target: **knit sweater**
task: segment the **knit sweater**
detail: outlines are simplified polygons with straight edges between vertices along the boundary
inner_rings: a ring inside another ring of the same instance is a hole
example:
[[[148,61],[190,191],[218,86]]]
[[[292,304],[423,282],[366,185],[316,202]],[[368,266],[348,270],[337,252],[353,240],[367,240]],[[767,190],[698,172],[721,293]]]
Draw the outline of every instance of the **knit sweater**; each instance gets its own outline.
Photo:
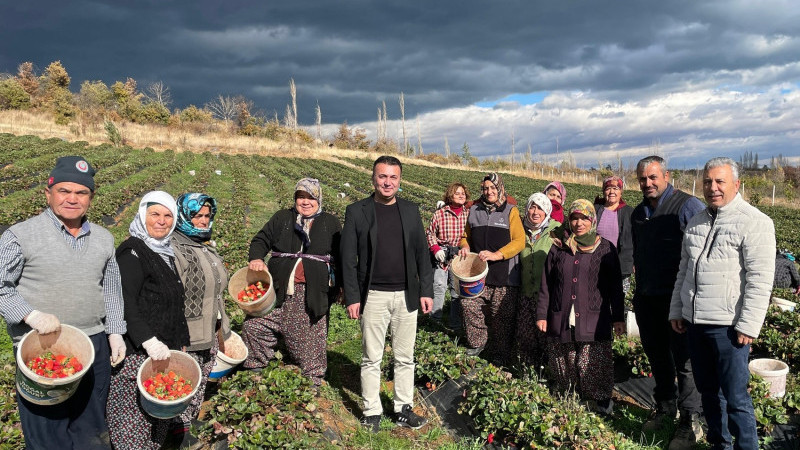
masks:
[[[184,311],[184,288],[179,276],[160,256],[149,248],[141,239],[130,237],[117,248],[116,256],[119,264],[125,302],[125,317],[129,329],[125,336],[127,348],[142,351],[141,344],[154,336],[170,348],[178,350],[189,345],[189,333]]]
[[[171,245],[175,253],[175,264],[185,290],[185,316],[187,321],[190,337],[190,345],[187,350],[193,351],[210,349],[216,336],[215,332],[218,317],[221,317],[221,323],[223,338],[227,338],[230,334],[230,322],[225,310],[223,294],[227,286],[228,276],[224,263],[213,247],[192,240],[180,232],[175,232],[171,240]]]
[[[61,322],[78,327],[89,336],[104,331],[104,321],[106,314],[103,293],[104,272],[109,259],[113,257],[113,238],[108,231],[92,223],[89,239],[80,250],[73,250],[52,224],[47,214],[40,214],[10,228],[20,244],[25,261],[25,265],[16,288],[19,293],[34,309],[56,315]],[[9,334],[16,342],[31,328],[23,322],[8,326]]]

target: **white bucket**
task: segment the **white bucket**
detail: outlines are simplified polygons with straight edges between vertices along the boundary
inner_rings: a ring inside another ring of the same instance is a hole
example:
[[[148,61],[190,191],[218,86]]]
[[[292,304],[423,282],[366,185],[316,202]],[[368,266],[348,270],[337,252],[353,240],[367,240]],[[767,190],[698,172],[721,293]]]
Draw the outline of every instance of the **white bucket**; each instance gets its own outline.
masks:
[[[248,356],[249,352],[242,339],[237,333],[231,331],[231,335],[225,342],[225,347],[228,354],[218,351],[214,365],[209,375],[209,381],[217,381],[224,376],[231,372],[233,368],[242,363]]]
[[[782,397],[785,395],[786,381],[786,377],[789,371],[788,365],[778,359],[763,358],[751,360],[748,366],[751,373],[758,375],[766,381],[770,383],[770,395],[774,397]]]
[[[140,395],[140,405],[147,414],[158,419],[167,419],[178,416],[187,408],[198,391],[201,379],[201,370],[198,362],[187,353],[175,350],[170,350],[171,356],[166,360],[155,361],[149,356],[139,368],[137,374],[137,385]],[[148,394],[142,382],[160,372],[166,372],[172,370],[192,383],[192,392],[183,398],[173,400],[160,400]]]
[[[639,337],[640,333],[638,325],[636,319],[634,311],[626,311],[626,334],[630,337]]]
[[[452,260],[450,269],[454,277],[458,283],[458,293],[460,298],[474,298],[481,295],[485,287],[485,279],[489,270],[487,262],[480,260],[477,253],[468,253],[466,257],[457,256]]]
[[[230,278],[228,284],[228,290],[230,295],[238,306],[248,315],[255,317],[263,317],[270,313],[275,305],[276,297],[271,274],[267,271],[255,271],[251,270],[247,267],[243,267],[235,272]],[[267,291],[261,298],[252,302],[240,302],[237,298],[238,294],[248,286],[259,281],[263,283]]]
[[[25,334],[17,347],[16,358],[17,363],[16,386],[21,396],[30,402],[39,405],[54,405],[64,402],[74,394],[78,387],[82,378],[92,367],[95,356],[94,347],[90,338],[82,331],[76,327],[62,323],[58,331],[42,335],[33,330]],[[38,375],[27,367],[27,362],[47,351],[77,357],[83,367],[81,371],[65,378],[49,378]]]
[[[782,311],[795,311],[796,303],[782,298],[772,297],[772,303],[779,307]]]

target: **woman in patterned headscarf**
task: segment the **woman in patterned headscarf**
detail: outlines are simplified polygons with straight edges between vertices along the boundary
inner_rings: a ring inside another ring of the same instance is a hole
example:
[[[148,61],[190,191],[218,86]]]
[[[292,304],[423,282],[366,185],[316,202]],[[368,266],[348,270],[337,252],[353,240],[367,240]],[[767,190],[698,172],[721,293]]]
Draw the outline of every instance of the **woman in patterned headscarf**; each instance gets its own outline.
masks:
[[[176,420],[172,431],[178,440],[181,434],[186,434],[191,421],[198,414],[203,398],[207,382],[214,365],[218,351],[224,352],[224,340],[230,336],[230,322],[226,313],[223,295],[228,282],[228,274],[222,259],[217,252],[215,242],[211,240],[214,219],[217,212],[217,205],[215,199],[203,193],[186,193],[177,198],[177,222],[171,245],[175,253],[176,267],[184,286],[185,294],[185,315],[189,329],[190,341],[187,352],[196,359],[202,370],[202,376],[199,389],[188,408]]]
[[[327,320],[330,304],[339,290],[340,277],[335,275],[338,260],[341,225],[336,217],[322,210],[322,194],[319,180],[311,178],[303,178],[296,184],[293,207],[275,213],[250,242],[249,257],[251,270],[268,270],[272,274],[276,298],[276,307],[265,317],[246,317],[242,327],[243,339],[250,351],[243,367],[254,369],[265,367],[274,356],[279,336],[283,336],[290,355],[300,367],[303,374],[311,379],[315,385],[320,386],[327,367],[326,345],[327,333]],[[264,259],[268,254],[272,255],[266,265]]]
[[[488,173],[480,184],[481,196],[470,208],[464,235],[460,242],[459,256],[463,258],[470,252],[476,252],[480,259],[488,263],[489,270],[485,280],[485,289],[478,297],[461,299],[469,355],[479,355],[487,346],[490,359],[502,365],[512,363],[516,322],[516,315],[520,292],[520,273],[519,254],[525,245],[525,234],[518,209],[508,203],[502,177],[496,173]]]
[[[593,401],[595,410],[606,415],[612,412],[611,394],[613,387],[612,324],[614,333],[624,333],[623,310],[623,298],[619,260],[609,241],[596,234],[596,213],[591,202],[580,198],[571,204],[567,218],[569,232],[566,238],[554,242],[545,262],[543,281],[539,293],[536,325],[547,337],[549,366],[561,391],[575,387],[583,399]]]
[[[627,292],[630,286],[630,278],[633,268],[633,244],[631,222],[632,207],[626,204],[622,197],[624,182],[620,177],[611,176],[603,179],[603,195],[596,198],[594,204],[597,214],[597,233],[611,242],[616,248],[620,261],[621,269],[623,276],[623,291]]]

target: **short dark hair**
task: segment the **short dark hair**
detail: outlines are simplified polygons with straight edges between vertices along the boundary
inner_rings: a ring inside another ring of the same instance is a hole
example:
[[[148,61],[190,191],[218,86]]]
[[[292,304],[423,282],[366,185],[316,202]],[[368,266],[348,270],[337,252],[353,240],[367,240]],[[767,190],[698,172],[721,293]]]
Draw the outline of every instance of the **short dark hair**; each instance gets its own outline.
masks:
[[[662,174],[667,172],[666,161],[661,157],[656,155],[652,155],[644,158],[640,160],[637,164],[637,172],[643,171],[646,167],[652,163],[658,163],[662,170]]]
[[[387,155],[382,155],[375,160],[373,164],[373,177],[375,173],[375,167],[379,164],[384,164],[392,166],[396,166],[400,167],[400,171],[402,174],[402,165],[401,161],[397,158],[393,156]]]

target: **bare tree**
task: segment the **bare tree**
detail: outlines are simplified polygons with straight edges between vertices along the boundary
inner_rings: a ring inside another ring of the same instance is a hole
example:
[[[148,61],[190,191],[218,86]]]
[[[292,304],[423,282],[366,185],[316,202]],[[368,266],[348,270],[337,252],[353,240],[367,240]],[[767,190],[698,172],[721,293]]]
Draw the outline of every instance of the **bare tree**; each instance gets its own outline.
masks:
[[[526,168],[530,168],[532,165],[532,145],[529,143],[527,146]]]
[[[419,116],[418,114],[416,117],[417,130],[418,136],[418,151],[419,155],[420,155],[424,154],[422,146],[421,134]]]
[[[379,142],[381,141],[383,136],[382,131],[382,115],[380,107],[378,107],[377,110],[377,132],[376,130],[377,141]]]
[[[284,119],[284,125],[288,128],[293,128],[294,119],[292,114],[291,107],[289,104],[287,104]]]
[[[236,98],[219,95],[218,98],[206,104],[206,108],[218,119],[225,121],[226,123],[231,121],[237,117],[239,110]]]
[[[448,141],[448,139],[445,135],[445,140],[444,145],[446,159],[447,157],[449,161],[450,153],[450,149]]]
[[[408,142],[406,133],[405,122],[404,94],[401,92],[399,99],[399,103],[401,115],[402,130],[403,138],[403,153],[407,155],[408,149]]]
[[[513,128],[511,131],[511,168],[513,169],[514,164],[515,160],[515,138]]]
[[[161,81],[156,81],[148,86],[145,93],[146,98],[150,101],[158,104],[162,106],[167,107],[172,103],[171,95],[168,87]]]
[[[384,101],[386,100],[382,101],[382,108],[383,112],[382,114],[383,118],[382,119],[383,123],[382,127],[383,135],[382,137],[384,141],[385,140],[387,139],[387,122],[388,120],[386,102]]]
[[[321,140],[321,109],[318,102],[317,101],[316,110],[316,119],[315,124],[316,122],[317,138]]]
[[[296,90],[296,86],[292,77],[289,84],[290,90],[290,94],[292,99],[291,118],[291,122],[289,126],[296,130],[298,125],[297,120],[297,113]]]

